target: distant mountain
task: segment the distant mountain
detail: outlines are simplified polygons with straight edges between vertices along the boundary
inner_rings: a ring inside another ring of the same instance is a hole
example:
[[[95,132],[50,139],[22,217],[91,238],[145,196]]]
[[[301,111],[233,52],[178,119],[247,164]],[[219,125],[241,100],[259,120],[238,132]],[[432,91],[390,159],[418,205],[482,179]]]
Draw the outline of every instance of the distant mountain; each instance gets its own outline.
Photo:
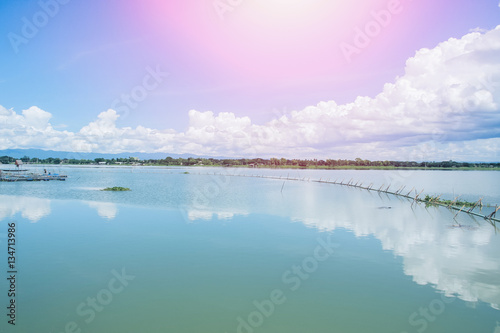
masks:
[[[155,153],[128,152],[115,154],[99,153],[89,153],[69,152],[35,149],[8,149],[4,150],[0,150],[0,156],[8,156],[16,158],[21,158],[25,156],[32,158],[38,158],[43,159],[51,157],[53,158],[68,159],[88,159],[103,158],[107,159],[136,157],[142,160],[147,159],[163,159],[169,156],[173,158],[186,158],[190,157],[199,158],[211,158],[208,156],[201,156],[190,154]],[[213,157],[216,158],[224,158],[222,157]]]

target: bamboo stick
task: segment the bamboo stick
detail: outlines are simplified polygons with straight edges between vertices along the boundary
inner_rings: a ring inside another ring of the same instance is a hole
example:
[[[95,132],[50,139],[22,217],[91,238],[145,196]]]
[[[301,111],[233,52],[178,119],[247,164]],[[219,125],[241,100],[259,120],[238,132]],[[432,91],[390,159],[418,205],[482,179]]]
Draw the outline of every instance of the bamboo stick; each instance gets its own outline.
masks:
[[[455,214],[454,218],[456,218],[457,215],[462,211],[465,206],[465,204],[461,207],[463,208],[459,208],[461,209]]]
[[[448,207],[453,206],[460,196],[457,196],[448,206]]]
[[[431,202],[438,203],[440,202],[438,201],[439,199],[442,195],[443,194],[439,195],[438,197],[434,198],[432,198],[430,202],[433,203]]]
[[[481,202],[482,198],[482,196],[468,211],[469,213]]]
[[[423,189],[420,193],[416,194],[416,195],[413,202],[412,201],[412,205],[419,200],[418,199],[419,195],[424,191]]]
[[[500,206],[496,207],[496,208],[490,215],[489,214],[487,218],[489,219],[493,219],[493,218],[496,214],[497,212],[500,208]]]
[[[419,198],[424,191],[424,189],[417,193],[417,190],[413,187],[405,196],[402,192],[407,187],[404,185],[394,192],[389,190],[392,184],[390,184],[383,190],[385,184],[383,184],[377,189],[373,189],[373,183],[366,187],[364,187],[362,182],[354,182],[352,177],[346,184],[344,179],[338,184],[337,179],[332,183],[339,185],[343,185],[361,188],[367,190],[387,193],[398,196],[405,197],[409,199],[413,199],[411,207],[416,203],[421,202],[425,202],[425,200]],[[500,206],[495,205],[495,210],[486,216],[473,211],[474,208],[478,206],[483,206],[482,197],[468,210],[464,210],[465,204],[460,208],[454,206],[460,196],[457,196],[450,204],[445,204],[439,200],[442,195],[438,195],[440,196],[433,198],[428,202],[452,209],[457,210],[457,212],[454,216],[454,220],[460,212],[463,212],[473,216],[481,217],[485,219],[494,226],[496,231],[496,225],[492,222],[500,222],[500,220],[494,217],[500,209]],[[254,175],[234,174],[231,176],[250,177],[258,177],[272,179],[282,179],[282,176],[274,176]],[[301,177],[294,178],[290,178],[288,173],[286,180],[306,181],[306,177],[300,178]],[[319,180],[313,180],[313,182],[324,182],[321,177]],[[415,190],[415,197],[413,198],[409,195]],[[284,181],[281,188],[281,193],[283,190],[285,181]],[[307,178],[307,181],[311,181],[311,178]],[[205,175],[210,175],[210,173],[206,173]],[[326,182],[330,181],[329,177]],[[219,175],[223,175],[221,172]]]

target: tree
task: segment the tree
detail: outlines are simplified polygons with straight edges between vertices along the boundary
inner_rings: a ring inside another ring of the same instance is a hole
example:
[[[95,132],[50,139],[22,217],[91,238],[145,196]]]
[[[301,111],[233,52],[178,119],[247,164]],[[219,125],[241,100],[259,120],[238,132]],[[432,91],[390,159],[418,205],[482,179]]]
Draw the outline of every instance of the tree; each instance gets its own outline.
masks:
[[[7,164],[12,163],[16,160],[14,158],[7,156],[2,156],[1,158],[0,156],[0,162],[3,164]]]

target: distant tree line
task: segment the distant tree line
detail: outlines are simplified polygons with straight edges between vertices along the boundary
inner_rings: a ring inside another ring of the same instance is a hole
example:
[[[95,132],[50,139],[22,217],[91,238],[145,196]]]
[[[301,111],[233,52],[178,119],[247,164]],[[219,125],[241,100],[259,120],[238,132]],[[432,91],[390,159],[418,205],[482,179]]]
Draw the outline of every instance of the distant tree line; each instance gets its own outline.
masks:
[[[15,158],[8,156],[0,156],[0,162],[3,164],[7,164],[14,163],[18,159],[24,163],[35,164],[64,164],[83,165],[87,165],[98,164],[101,162],[108,164],[130,164],[139,162],[139,160],[133,157],[127,158],[117,158],[107,159],[103,158],[87,159],[69,159],[53,158],[51,157],[43,159],[39,158],[31,158],[27,156],[20,158]]]
[[[500,168],[500,163],[480,163],[448,161],[434,162],[396,161],[371,161],[358,158],[354,160],[340,159],[297,159],[275,158],[266,159],[260,158],[223,159],[209,158],[177,158],[167,157],[164,159],[150,159],[140,160],[134,157],[105,159],[106,158],[84,159],[72,159],[48,158],[42,159],[25,156],[21,159],[24,163],[37,164],[63,164],[82,165],[105,164],[111,165],[132,164],[154,165],[177,166],[196,166],[194,165],[235,167],[240,166],[252,167],[315,168],[372,167],[395,167],[418,168]],[[14,163],[16,158],[1,155],[0,160],[1,164],[7,164]]]

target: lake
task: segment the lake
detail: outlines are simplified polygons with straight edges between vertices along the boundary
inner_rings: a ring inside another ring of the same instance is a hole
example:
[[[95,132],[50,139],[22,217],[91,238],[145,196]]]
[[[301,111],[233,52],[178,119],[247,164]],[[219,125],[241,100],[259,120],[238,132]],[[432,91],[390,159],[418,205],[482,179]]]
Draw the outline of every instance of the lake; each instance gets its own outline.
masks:
[[[0,332],[118,332],[122,333],[165,332],[213,333],[294,332],[420,332],[500,332],[500,238],[497,226],[477,217],[449,210],[443,207],[427,207],[399,197],[331,184],[311,182],[315,180],[353,180],[378,187],[383,185],[436,195],[449,199],[479,200],[494,205],[500,203],[500,171],[297,170],[269,169],[122,167],[65,167],[51,169],[68,175],[68,181],[0,183],[0,240],[3,250],[0,260],[4,275],[1,293],[4,312]],[[15,267],[8,268],[8,241],[15,237]],[[109,186],[130,187],[130,192],[108,192],[99,190]],[[9,317],[11,300],[15,301],[15,326],[8,323]],[[283,177],[279,179],[248,177],[253,175]],[[490,212],[494,207],[484,207],[483,212]],[[13,287],[16,297],[7,295]],[[9,235],[9,224],[16,230]]]

